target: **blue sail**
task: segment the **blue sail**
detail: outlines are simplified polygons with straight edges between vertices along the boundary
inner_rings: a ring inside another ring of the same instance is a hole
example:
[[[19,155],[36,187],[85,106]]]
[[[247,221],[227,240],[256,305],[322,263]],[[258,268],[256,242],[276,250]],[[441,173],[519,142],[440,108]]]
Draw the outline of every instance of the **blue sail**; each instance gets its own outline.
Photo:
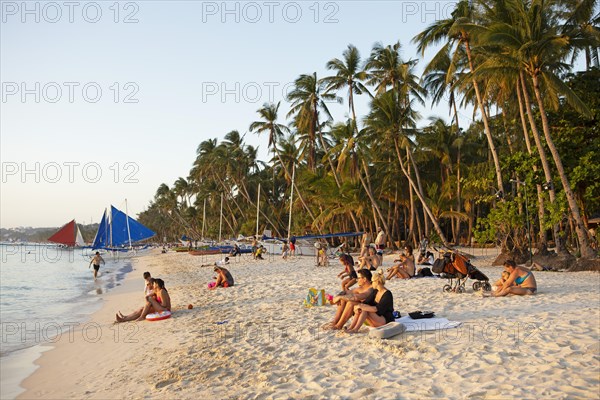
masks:
[[[116,246],[129,245],[131,237],[131,243],[139,242],[154,236],[155,232],[146,227],[113,206],[111,206],[111,211],[112,219],[111,223],[112,241],[112,246]]]
[[[111,206],[110,214],[104,213],[102,220],[99,227],[94,241],[93,248],[95,249],[117,247],[122,247],[131,244],[153,237],[155,232],[146,227],[113,206]]]
[[[107,214],[105,210],[93,242],[92,248],[95,249],[105,248],[109,245],[108,228]]]

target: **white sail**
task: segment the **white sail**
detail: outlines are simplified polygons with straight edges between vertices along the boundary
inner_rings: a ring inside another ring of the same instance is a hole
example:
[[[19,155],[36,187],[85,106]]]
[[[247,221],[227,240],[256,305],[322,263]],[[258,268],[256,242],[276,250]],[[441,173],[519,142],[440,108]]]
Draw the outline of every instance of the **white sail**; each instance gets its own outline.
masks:
[[[84,246],[85,244],[80,230],[78,226],[77,225],[77,230],[75,242],[75,246]]]

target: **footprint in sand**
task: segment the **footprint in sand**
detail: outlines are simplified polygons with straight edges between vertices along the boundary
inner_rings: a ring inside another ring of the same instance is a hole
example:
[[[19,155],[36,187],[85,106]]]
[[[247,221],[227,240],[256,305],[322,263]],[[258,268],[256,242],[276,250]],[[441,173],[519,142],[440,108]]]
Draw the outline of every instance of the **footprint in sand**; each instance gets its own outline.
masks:
[[[155,386],[156,389],[159,389],[165,387],[174,383],[178,381],[175,379],[170,379],[168,380],[162,381],[157,383]]]

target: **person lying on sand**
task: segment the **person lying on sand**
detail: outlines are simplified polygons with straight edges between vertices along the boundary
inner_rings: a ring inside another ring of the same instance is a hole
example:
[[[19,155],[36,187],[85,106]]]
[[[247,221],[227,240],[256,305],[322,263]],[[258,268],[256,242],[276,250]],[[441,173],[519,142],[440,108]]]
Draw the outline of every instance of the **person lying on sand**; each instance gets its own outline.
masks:
[[[387,279],[389,280],[395,276],[397,276],[402,279],[409,279],[415,276],[415,261],[413,253],[413,248],[409,245],[405,245],[405,252],[398,257],[400,258],[393,261],[399,263],[388,269],[388,274]]]
[[[508,279],[495,291],[490,294],[494,297],[501,297],[509,294],[518,295],[534,295],[537,291],[537,284],[533,273],[529,270],[521,266],[517,266],[513,260],[506,260],[504,264],[504,269],[510,274]]]
[[[364,257],[358,257],[359,263],[358,269],[362,269],[364,268],[368,269],[372,271],[376,270],[382,263],[382,257],[377,254],[375,247],[369,247],[368,252],[368,256]]]
[[[392,293],[384,286],[385,282],[385,278],[381,270],[372,275],[372,282],[373,290],[368,298],[362,303],[354,305],[354,318],[347,333],[358,333],[364,322],[368,321],[371,327],[379,327],[395,320],[394,316],[393,297]]]
[[[370,271],[366,269],[357,270],[358,280],[358,288],[355,289],[346,294],[335,296],[332,301],[333,304],[337,304],[337,310],[334,319],[329,323],[324,325],[323,329],[328,329],[341,330],[354,313],[354,306],[368,298],[372,291],[371,279],[372,275]]]
[[[348,254],[341,254],[339,258],[340,263],[345,267],[344,271],[340,272],[337,276],[342,279],[342,290],[344,293],[348,291],[350,287],[356,283],[358,277],[356,272],[354,268],[354,262],[352,257]]]
[[[215,266],[214,270],[217,274],[215,284],[208,288],[211,290],[213,290],[218,287],[222,287],[226,288],[229,287],[234,286],[234,280],[231,274],[227,269],[220,266]]]
[[[154,279],[154,293],[150,295],[146,296],[146,303],[143,308],[127,316],[123,316],[120,312],[116,315],[116,322],[141,321],[145,320],[146,316],[151,313],[166,311],[166,310],[171,311],[171,303],[169,294],[164,285],[164,281],[161,279]]]

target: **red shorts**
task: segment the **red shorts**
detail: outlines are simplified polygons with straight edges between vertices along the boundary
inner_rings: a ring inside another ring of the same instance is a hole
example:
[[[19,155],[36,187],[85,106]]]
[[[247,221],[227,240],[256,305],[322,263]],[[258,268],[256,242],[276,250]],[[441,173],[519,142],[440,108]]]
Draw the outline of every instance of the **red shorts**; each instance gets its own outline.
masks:
[[[227,281],[226,281],[222,283],[222,287],[225,288],[229,287],[229,285]]]
[[[295,245],[292,243],[290,243],[290,251],[295,251]]]

